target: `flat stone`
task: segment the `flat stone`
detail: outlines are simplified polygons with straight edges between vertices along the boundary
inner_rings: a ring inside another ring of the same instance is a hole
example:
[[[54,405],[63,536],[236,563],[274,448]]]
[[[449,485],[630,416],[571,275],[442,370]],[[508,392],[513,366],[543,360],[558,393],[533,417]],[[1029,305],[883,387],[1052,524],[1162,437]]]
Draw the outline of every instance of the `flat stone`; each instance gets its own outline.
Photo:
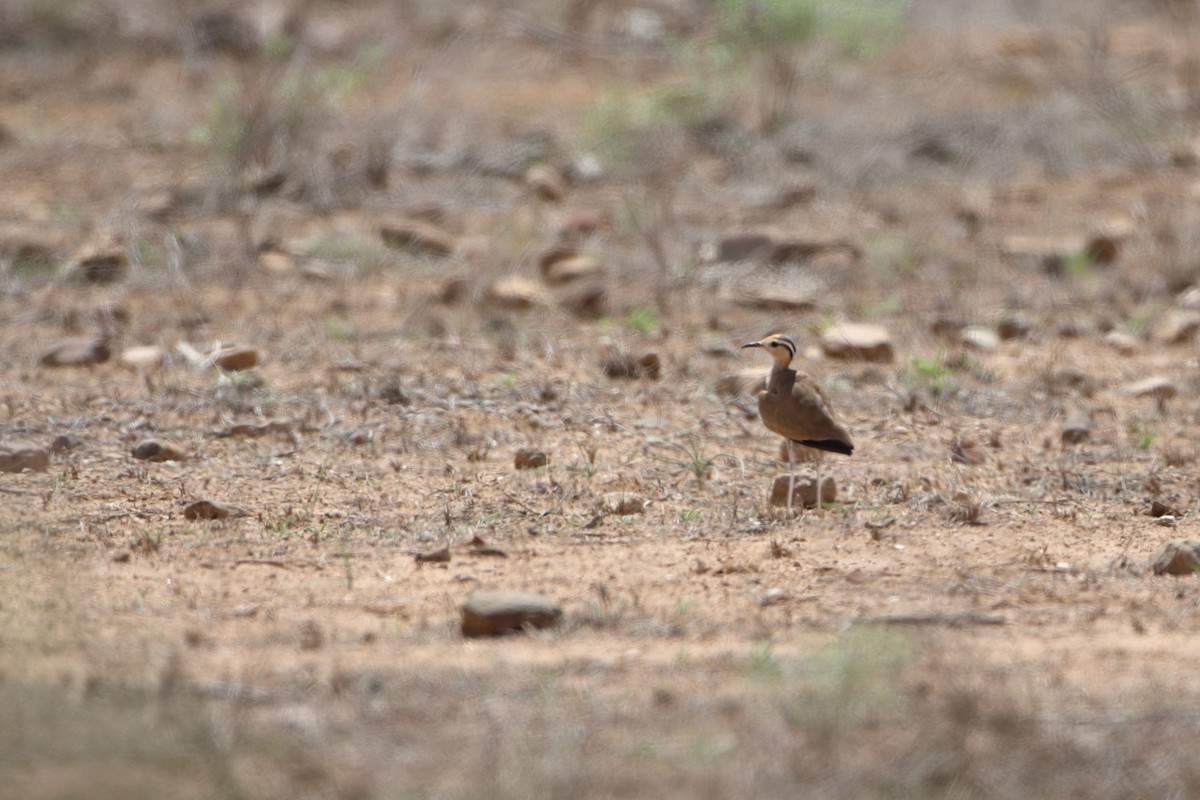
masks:
[[[1161,545],[1152,562],[1152,571],[1157,575],[1189,575],[1200,571],[1200,541],[1178,539],[1168,541]]]
[[[1022,312],[1014,312],[1004,316],[997,325],[997,333],[1001,339],[1007,341],[1025,338],[1033,328],[1032,320]]]
[[[183,511],[184,518],[190,520],[218,520],[233,517],[247,516],[247,512],[243,509],[224,505],[208,500],[202,499],[189,504]]]
[[[568,258],[556,260],[543,271],[544,280],[553,287],[590,278],[595,278],[601,276],[604,270],[594,258],[584,255],[579,255]]]
[[[793,491],[793,507],[800,507],[811,508],[817,505],[816,477],[796,476]],[[786,507],[788,503],[788,493],[789,477],[786,473],[776,477],[773,482],[769,501],[772,506]],[[839,493],[835,480],[828,476],[822,476],[821,503],[828,503],[835,502]]]
[[[1167,378],[1160,376],[1154,376],[1124,386],[1123,391],[1127,394],[1144,398],[1152,398],[1162,401],[1176,397],[1179,392],[1177,385]]]
[[[1113,330],[1106,334],[1103,339],[1104,344],[1110,347],[1123,355],[1131,355],[1135,353],[1139,350],[1140,346],[1139,340],[1134,336],[1123,331]]]
[[[100,337],[70,337],[59,341],[44,350],[39,361],[42,365],[48,367],[81,366],[103,363],[110,359],[111,353],[107,339]]]
[[[660,377],[661,367],[659,356],[655,353],[648,353],[638,357],[626,354],[615,355],[608,358],[602,363],[602,368],[606,377],[613,378],[637,379],[641,378],[656,380]]]
[[[894,360],[894,351],[889,332],[884,326],[870,323],[841,323],[832,327],[822,336],[821,345],[824,354],[831,358],[886,363]]]
[[[49,454],[46,449],[27,442],[17,441],[0,443],[0,472],[9,472],[18,473],[27,470],[38,472],[43,472],[49,469],[50,463]]]
[[[516,310],[526,310],[534,307],[548,304],[546,293],[540,283],[519,275],[510,275],[498,279],[490,286],[487,295],[488,300],[493,304],[501,308]]]
[[[648,502],[640,496],[627,492],[611,492],[606,494],[601,498],[600,509],[603,513],[619,516],[627,516],[644,513]]]
[[[401,217],[379,223],[379,236],[388,247],[406,250],[421,254],[439,257],[445,257],[453,254],[456,250],[456,240],[451,234],[436,225],[416,219]]]
[[[137,371],[148,371],[161,367],[164,359],[162,348],[152,345],[126,348],[121,354],[118,362],[124,367]]]
[[[764,310],[787,311],[802,311],[816,309],[816,301],[814,293],[810,288],[789,286],[777,284],[766,285],[740,288],[735,295],[734,300],[739,306]]]
[[[538,594],[526,592],[488,591],[475,591],[466,598],[461,607],[462,617],[461,629],[464,636],[473,637],[499,635],[523,630],[527,627],[540,629],[552,626],[560,620],[563,612],[559,604]]]
[[[608,292],[604,285],[598,282],[589,282],[562,288],[556,294],[556,301],[563,308],[577,317],[585,319],[597,319],[607,314],[608,304]]]
[[[544,451],[533,448],[522,448],[517,451],[514,458],[514,467],[519,470],[525,470],[534,469],[547,466],[549,463],[548,455]]]
[[[1061,439],[1064,444],[1079,444],[1090,438],[1091,428],[1091,416],[1085,409],[1075,408],[1069,411],[1062,425],[1061,432]]]
[[[1192,341],[1200,329],[1200,311],[1183,309],[1173,309],[1164,313],[1156,322],[1151,329],[1150,338],[1154,341],[1166,344],[1182,344]]]
[[[235,372],[251,369],[259,364],[260,360],[259,352],[255,348],[246,346],[231,346],[220,349],[212,358],[212,363],[218,368],[227,372]]]
[[[181,448],[171,444],[152,439],[148,439],[138,443],[131,450],[131,454],[134,458],[153,462],[182,461],[187,460],[188,456]]]
[[[1176,305],[1183,309],[1194,311],[1200,311],[1200,286],[1195,285],[1185,289],[1177,296],[1175,301]]]
[[[525,178],[526,185],[537,197],[550,202],[559,202],[564,199],[567,189],[565,181],[561,173],[553,167],[547,164],[534,164],[526,171]]]
[[[111,243],[95,243],[83,247],[73,255],[66,267],[66,276],[77,277],[89,283],[98,285],[115,283],[124,276],[127,265],[126,249]]]
[[[964,347],[980,352],[990,352],[995,350],[999,347],[1001,339],[997,332],[982,326],[971,326],[964,330],[960,336],[960,341]]]

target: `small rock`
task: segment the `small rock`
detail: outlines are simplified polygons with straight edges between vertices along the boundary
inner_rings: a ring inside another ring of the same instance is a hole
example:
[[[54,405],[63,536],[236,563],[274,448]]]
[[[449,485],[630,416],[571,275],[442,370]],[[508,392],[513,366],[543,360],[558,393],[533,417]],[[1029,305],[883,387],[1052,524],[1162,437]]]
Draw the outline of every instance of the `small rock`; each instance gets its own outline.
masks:
[[[768,607],[780,604],[788,600],[789,596],[788,592],[780,587],[770,587],[764,594],[759,597],[758,602],[761,607]]]
[[[313,620],[306,620],[300,624],[298,631],[298,644],[301,650],[317,650],[321,648],[325,641],[325,636],[323,631],[319,625]]]
[[[1091,416],[1085,409],[1075,408],[1068,412],[1061,429],[1061,439],[1064,444],[1078,444],[1084,442],[1090,437],[1091,427]]]
[[[464,636],[470,637],[498,635],[531,627],[539,629],[550,627],[557,623],[562,616],[562,609],[559,604],[538,594],[523,592],[477,591],[470,594],[461,606],[462,618],[461,629]]]
[[[603,270],[595,260],[589,256],[582,255],[556,260],[543,270],[543,276],[548,285],[557,286],[578,281],[582,279],[597,277],[602,274]]]
[[[1152,561],[1152,569],[1155,575],[1169,574],[1174,575],[1190,575],[1200,570],[1200,541],[1179,539],[1167,541],[1162,545]]]
[[[449,563],[451,559],[451,552],[448,545],[428,552],[414,554],[415,563]]]
[[[294,273],[296,269],[296,260],[290,253],[273,249],[267,249],[258,253],[257,259],[259,266],[272,273],[280,276]]]
[[[1127,394],[1142,398],[1153,398],[1160,410],[1164,409],[1166,401],[1177,396],[1179,392],[1177,385],[1165,377],[1153,376],[1123,387],[1123,391]]]
[[[61,454],[82,446],[83,442],[77,437],[67,434],[60,434],[54,438],[49,448],[52,453]]]
[[[945,316],[940,316],[930,325],[930,330],[934,335],[948,339],[958,340],[967,326],[965,322],[959,319]]]
[[[1148,514],[1153,517],[1158,518],[1166,516],[1177,517],[1182,516],[1178,510],[1158,499],[1154,499],[1150,503],[1148,510]]]
[[[446,279],[443,283],[438,293],[439,302],[446,305],[453,305],[459,303],[467,297],[470,289],[470,283],[466,278],[459,276]]]
[[[607,515],[626,516],[645,513],[648,503],[643,497],[627,492],[611,492],[601,497],[600,510]]]
[[[564,199],[567,189],[564,178],[558,170],[547,164],[535,164],[530,166],[525,175],[525,183],[539,198],[551,202],[559,202]]]
[[[400,217],[395,219],[383,222],[379,226],[380,237],[387,246],[394,248],[437,257],[451,256],[456,250],[456,241],[452,235],[438,226],[416,219]]]
[[[987,463],[987,456],[983,446],[979,441],[966,434],[960,433],[954,439],[951,444],[951,458],[953,462],[975,466]]]
[[[816,507],[817,501],[816,479],[805,476],[796,476],[793,493],[793,507]],[[771,505],[785,507],[788,503],[788,494],[789,476],[785,474],[776,477],[773,482],[769,501]],[[822,504],[835,502],[838,494],[836,482],[832,477],[822,476],[821,500]]]
[[[151,345],[126,348],[120,356],[119,363],[126,368],[141,372],[153,370],[162,366],[164,357],[161,347]]]
[[[874,362],[890,362],[894,360],[894,352],[889,333],[886,328],[880,325],[867,323],[841,323],[830,328],[822,337],[821,346],[826,356],[833,358]]]
[[[259,364],[260,360],[258,351],[254,348],[246,346],[229,346],[223,348],[213,355],[211,360],[213,365],[226,372],[237,372],[251,369]]]
[[[547,466],[549,462],[548,455],[543,451],[532,448],[522,448],[517,451],[514,458],[514,465],[516,469],[523,470],[534,469]]]
[[[211,501],[202,499],[189,504],[183,511],[184,518],[190,520],[216,520],[237,517],[246,516],[247,512],[243,509],[221,505]]]
[[[1021,312],[1014,312],[1003,317],[998,324],[997,331],[1000,339],[1007,341],[1025,338],[1032,329],[1033,325],[1029,317]]]
[[[131,450],[131,454],[134,458],[153,462],[184,461],[188,459],[188,455],[181,449],[171,444],[151,439],[137,443]]]
[[[611,223],[605,212],[591,209],[575,209],[562,214],[558,222],[558,236],[570,240],[579,240],[610,227]]]
[[[1194,285],[1182,291],[1176,298],[1176,305],[1183,309],[1194,311],[1200,311],[1200,286]]]
[[[112,356],[107,339],[103,337],[72,337],[58,341],[44,351],[40,359],[41,365],[49,367],[90,365],[106,362]]]
[[[787,311],[804,311],[816,309],[816,300],[812,289],[804,287],[791,287],[777,283],[740,289],[733,300],[740,306],[764,310]]]
[[[608,296],[607,291],[601,283],[589,283],[560,290],[556,297],[559,305],[578,317],[586,319],[597,319],[607,314],[608,302]]]
[[[755,396],[766,388],[769,371],[758,368],[748,368],[723,376],[716,381],[715,390],[718,395],[725,398],[731,398],[743,395]]]
[[[1200,329],[1200,311],[1181,309],[1176,309],[1165,312],[1152,328],[1150,335],[1152,340],[1165,344],[1183,344],[1193,340]]]
[[[9,472],[18,473],[27,470],[39,472],[43,472],[49,469],[50,463],[49,455],[46,449],[27,442],[13,441],[5,443],[0,443],[0,472]]]
[[[489,288],[487,295],[489,302],[500,308],[516,310],[525,310],[536,306],[547,305],[547,298],[544,290],[539,283],[519,275],[510,275],[497,279]]]
[[[765,259],[774,243],[773,238],[765,233],[748,232],[728,235],[720,239],[715,245],[715,260],[719,262],[735,262],[751,260]]]
[[[994,331],[988,328],[980,326],[971,326],[962,332],[960,339],[961,343],[969,349],[981,352],[990,352],[996,350],[1000,344],[1000,336]]]
[[[1139,348],[1139,342],[1136,337],[1123,331],[1113,330],[1106,334],[1103,339],[1104,344],[1112,348],[1122,355],[1131,355],[1137,352]]]
[[[124,248],[111,243],[98,243],[86,246],[78,251],[67,264],[66,273],[68,277],[78,277],[91,284],[110,284],[119,281],[124,275],[128,263]]]
[[[656,381],[660,376],[660,359],[656,353],[648,353],[638,358],[628,355],[619,355],[610,357],[603,362],[602,367],[605,375],[610,378],[624,378],[631,379],[644,378]]]

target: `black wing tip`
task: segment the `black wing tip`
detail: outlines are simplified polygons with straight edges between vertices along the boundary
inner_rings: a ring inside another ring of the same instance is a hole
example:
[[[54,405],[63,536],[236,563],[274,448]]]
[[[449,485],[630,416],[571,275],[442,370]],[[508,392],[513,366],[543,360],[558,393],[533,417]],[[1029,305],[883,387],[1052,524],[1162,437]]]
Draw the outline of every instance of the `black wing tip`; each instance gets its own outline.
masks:
[[[824,440],[799,440],[797,443],[805,446],[846,455],[852,455],[854,448],[853,444],[834,439],[826,439]]]

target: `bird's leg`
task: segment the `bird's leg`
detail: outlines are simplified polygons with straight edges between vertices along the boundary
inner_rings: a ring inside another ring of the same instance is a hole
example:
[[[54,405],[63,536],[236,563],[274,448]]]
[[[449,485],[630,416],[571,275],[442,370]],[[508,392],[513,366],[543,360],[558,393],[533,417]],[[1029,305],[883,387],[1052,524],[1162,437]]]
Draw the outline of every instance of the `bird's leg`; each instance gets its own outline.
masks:
[[[822,473],[823,459],[822,454],[818,452],[816,459],[816,506],[818,510],[821,510],[823,502],[823,480]]]
[[[785,439],[787,447],[789,461],[789,474],[787,504],[787,510],[789,518],[793,515],[793,501],[795,480],[794,459],[794,447],[793,442],[789,439]]]

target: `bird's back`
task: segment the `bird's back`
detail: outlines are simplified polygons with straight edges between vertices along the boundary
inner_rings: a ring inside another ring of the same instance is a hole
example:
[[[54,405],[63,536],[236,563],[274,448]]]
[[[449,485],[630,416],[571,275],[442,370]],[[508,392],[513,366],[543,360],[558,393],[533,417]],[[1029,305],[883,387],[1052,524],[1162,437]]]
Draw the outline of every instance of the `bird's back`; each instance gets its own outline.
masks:
[[[836,420],[826,394],[812,378],[789,368],[777,369],[772,370],[766,389],[758,394],[760,415],[765,426],[770,430],[794,442],[820,449],[850,455],[853,450],[853,444],[848,431]]]

